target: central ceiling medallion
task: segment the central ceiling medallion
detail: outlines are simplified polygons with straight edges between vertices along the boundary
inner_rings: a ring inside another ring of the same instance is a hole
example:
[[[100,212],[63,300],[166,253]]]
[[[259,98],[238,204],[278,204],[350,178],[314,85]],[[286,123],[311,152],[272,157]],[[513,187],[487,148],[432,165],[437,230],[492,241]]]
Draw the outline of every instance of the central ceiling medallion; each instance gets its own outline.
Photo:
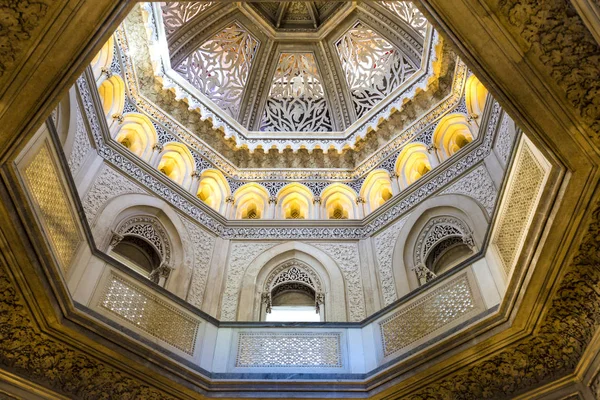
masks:
[[[316,30],[336,12],[342,4],[341,2],[331,1],[324,1],[320,2],[310,1],[299,1],[295,2],[261,2],[251,3],[251,6],[273,27],[280,30]]]
[[[224,131],[226,138],[233,138],[238,146],[280,148],[283,140],[297,140],[305,148],[353,148],[355,143],[421,90],[426,90],[435,73],[432,64],[437,55],[433,50],[438,39],[422,15],[411,2],[391,1],[368,3],[334,2],[256,2],[240,3],[204,2],[147,3],[149,31],[154,32],[151,43],[156,75],[167,89],[174,91],[178,99],[185,99],[192,110],[196,110]]]

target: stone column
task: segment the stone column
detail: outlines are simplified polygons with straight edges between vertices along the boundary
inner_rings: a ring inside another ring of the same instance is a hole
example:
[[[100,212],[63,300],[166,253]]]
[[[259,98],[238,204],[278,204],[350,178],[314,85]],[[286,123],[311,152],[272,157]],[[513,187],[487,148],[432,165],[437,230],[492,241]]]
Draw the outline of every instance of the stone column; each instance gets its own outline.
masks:
[[[230,195],[231,196],[227,196],[225,200],[226,204],[224,215],[226,218],[231,219],[235,219],[235,201],[234,197]]]
[[[395,172],[390,172],[390,179],[392,188],[392,192],[393,196],[395,196],[399,194],[401,190],[400,187],[398,174]]]
[[[199,187],[201,176],[199,172],[195,170],[191,174],[192,178],[192,182],[190,186],[189,191],[195,196],[197,195],[199,188]]]
[[[359,196],[358,196],[356,200],[357,207],[358,213],[357,218],[360,219],[364,218],[367,213],[366,207],[366,203],[365,199]]]
[[[274,219],[276,218],[276,214],[277,198],[275,197],[269,197],[268,204],[268,211],[266,217],[266,218],[270,219]]]
[[[321,210],[321,198],[320,196],[316,196],[314,197],[313,198],[313,219],[325,219],[326,216],[324,211]]]
[[[149,164],[155,168],[157,168],[160,161],[160,154],[163,150],[163,146],[159,143],[157,143],[152,146],[153,152],[150,158],[149,163]]]
[[[434,143],[432,143],[427,147],[428,157],[430,164],[432,169],[439,165],[441,161],[439,158],[438,152],[437,151],[438,149]]]

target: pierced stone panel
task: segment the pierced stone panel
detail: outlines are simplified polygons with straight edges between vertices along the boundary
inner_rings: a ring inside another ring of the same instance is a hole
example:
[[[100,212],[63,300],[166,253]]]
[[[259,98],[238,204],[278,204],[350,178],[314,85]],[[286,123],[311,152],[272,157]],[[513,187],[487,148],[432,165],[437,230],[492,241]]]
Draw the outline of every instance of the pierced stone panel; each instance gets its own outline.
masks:
[[[210,7],[214,2],[201,2],[162,2],[160,3],[166,36],[169,37],[186,23]]]
[[[111,274],[99,301],[98,306],[108,311],[154,337],[159,339],[188,354],[193,356],[195,345],[196,337],[200,322],[190,316],[170,305],[152,293],[125,280],[119,276]]]
[[[237,23],[233,23],[215,35],[201,46],[191,55],[173,68],[190,83],[232,117],[237,117],[243,93],[253,61],[260,43],[247,31]]]
[[[59,173],[52,158],[48,146],[44,144],[25,169],[25,176],[29,189],[39,208],[43,222],[62,269],[65,274],[69,271],[74,256],[81,239],[75,220],[71,212],[71,206],[66,195],[66,190],[58,177]]]
[[[236,363],[236,367],[269,367],[342,368],[341,343],[341,333],[267,333],[263,332],[259,333],[241,332],[238,336],[238,345]]]
[[[269,95],[267,99],[260,130],[264,131],[293,132],[320,132],[333,130],[331,115],[314,55],[310,53],[281,53],[273,78]]]
[[[509,275],[513,268],[519,251],[521,247],[534,210],[538,202],[546,173],[544,169],[525,142],[514,167],[515,173],[504,203],[499,211],[498,228],[494,234],[492,242],[496,247],[506,274]]]
[[[337,41],[336,47],[352,98],[358,119],[360,118],[416,72],[418,68],[397,48],[375,31],[362,22],[358,22]]]
[[[384,357],[392,354],[421,339],[463,316],[477,309],[476,304],[468,278],[466,274],[462,275],[452,280],[379,323],[380,326]]]
[[[379,3],[398,16],[402,20],[413,28],[424,37],[427,29],[427,21],[425,17],[411,1],[380,1]]]

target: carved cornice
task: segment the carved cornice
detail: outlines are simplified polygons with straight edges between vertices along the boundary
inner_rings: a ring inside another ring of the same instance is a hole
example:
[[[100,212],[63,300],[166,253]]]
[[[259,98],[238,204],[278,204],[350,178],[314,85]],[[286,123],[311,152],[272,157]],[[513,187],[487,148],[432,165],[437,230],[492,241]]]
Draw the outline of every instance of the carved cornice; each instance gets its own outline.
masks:
[[[58,2],[47,0],[26,0],[22,1],[15,1],[3,2],[1,9],[2,17],[0,20],[0,80],[8,72],[14,70],[18,61],[24,54],[35,38],[36,31],[42,22],[46,22],[45,19],[49,11],[56,7]]]
[[[577,13],[571,1],[533,0],[501,0],[498,5],[498,11],[517,38],[524,52],[532,54],[544,66],[549,77],[560,89],[575,112],[590,129],[589,136],[599,147],[600,143],[600,106],[598,99],[600,88],[600,61],[600,47]]]

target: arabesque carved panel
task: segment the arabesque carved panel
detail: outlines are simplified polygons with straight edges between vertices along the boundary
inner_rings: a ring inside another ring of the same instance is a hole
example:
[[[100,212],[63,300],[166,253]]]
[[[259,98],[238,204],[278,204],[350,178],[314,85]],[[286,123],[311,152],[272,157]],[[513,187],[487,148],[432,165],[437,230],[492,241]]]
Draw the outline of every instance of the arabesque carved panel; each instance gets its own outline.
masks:
[[[360,118],[388,95],[402,83],[415,73],[418,67],[411,62],[401,51],[381,36],[377,32],[360,21],[337,41],[336,46],[342,67],[349,87],[356,111],[357,117]]]
[[[261,124],[261,131],[290,132],[312,132],[333,131],[333,125],[329,106],[326,99],[321,78],[317,66],[314,55],[310,53],[281,53],[274,75]]]
[[[341,334],[336,332],[328,333],[295,333],[241,332],[238,336],[238,345],[236,363],[236,367],[287,367],[338,368],[342,367],[341,344]]]
[[[179,73],[202,93],[233,117],[237,117],[242,96],[251,67],[259,45],[258,41],[247,31],[235,22],[224,29],[202,45],[191,55],[173,68]]]

